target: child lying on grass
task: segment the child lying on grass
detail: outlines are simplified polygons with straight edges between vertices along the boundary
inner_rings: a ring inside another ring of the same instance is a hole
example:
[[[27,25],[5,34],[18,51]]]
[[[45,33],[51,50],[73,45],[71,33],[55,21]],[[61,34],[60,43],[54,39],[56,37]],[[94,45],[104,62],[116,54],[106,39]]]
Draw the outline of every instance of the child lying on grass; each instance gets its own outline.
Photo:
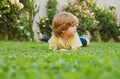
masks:
[[[52,35],[50,39],[48,39],[50,38],[44,35],[42,35],[42,39],[47,42],[48,42],[49,46],[50,49],[57,50],[76,50],[82,46],[86,46],[89,45],[89,40],[86,38],[81,37],[79,38],[77,31],[77,26],[79,21],[78,21],[77,17],[70,13],[66,12],[62,12],[54,16],[52,23]]]

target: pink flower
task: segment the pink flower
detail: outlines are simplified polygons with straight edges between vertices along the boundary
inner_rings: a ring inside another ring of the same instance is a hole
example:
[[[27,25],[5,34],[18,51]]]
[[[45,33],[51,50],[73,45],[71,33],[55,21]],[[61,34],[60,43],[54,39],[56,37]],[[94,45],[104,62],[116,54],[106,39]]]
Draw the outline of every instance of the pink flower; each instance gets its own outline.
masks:
[[[22,3],[18,3],[20,4],[18,5],[20,9],[24,8],[24,5]]]

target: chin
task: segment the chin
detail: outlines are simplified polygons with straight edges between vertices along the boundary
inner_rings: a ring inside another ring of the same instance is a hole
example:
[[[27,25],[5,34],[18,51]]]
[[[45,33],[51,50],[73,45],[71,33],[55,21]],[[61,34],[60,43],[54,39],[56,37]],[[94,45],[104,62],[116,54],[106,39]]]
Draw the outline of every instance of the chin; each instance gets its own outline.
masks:
[[[70,35],[72,36],[76,35],[74,34],[76,33],[72,34]]]

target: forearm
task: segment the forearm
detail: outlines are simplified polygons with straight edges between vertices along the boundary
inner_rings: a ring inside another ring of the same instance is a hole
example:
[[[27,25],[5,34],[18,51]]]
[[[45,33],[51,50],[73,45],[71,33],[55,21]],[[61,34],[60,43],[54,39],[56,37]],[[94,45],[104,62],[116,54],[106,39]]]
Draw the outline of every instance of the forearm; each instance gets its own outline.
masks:
[[[77,47],[73,48],[71,49],[73,50],[77,50],[79,48]]]

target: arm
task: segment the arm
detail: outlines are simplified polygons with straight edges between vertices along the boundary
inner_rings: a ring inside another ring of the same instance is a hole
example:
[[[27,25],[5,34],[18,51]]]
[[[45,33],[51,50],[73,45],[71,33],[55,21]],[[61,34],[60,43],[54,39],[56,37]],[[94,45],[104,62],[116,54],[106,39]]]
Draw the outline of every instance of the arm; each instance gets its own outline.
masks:
[[[76,50],[80,47],[74,47],[76,48],[72,48],[72,50]]]
[[[73,50],[77,50],[80,46],[81,48],[82,44],[78,35],[77,32],[76,32],[71,42],[71,49]]]

